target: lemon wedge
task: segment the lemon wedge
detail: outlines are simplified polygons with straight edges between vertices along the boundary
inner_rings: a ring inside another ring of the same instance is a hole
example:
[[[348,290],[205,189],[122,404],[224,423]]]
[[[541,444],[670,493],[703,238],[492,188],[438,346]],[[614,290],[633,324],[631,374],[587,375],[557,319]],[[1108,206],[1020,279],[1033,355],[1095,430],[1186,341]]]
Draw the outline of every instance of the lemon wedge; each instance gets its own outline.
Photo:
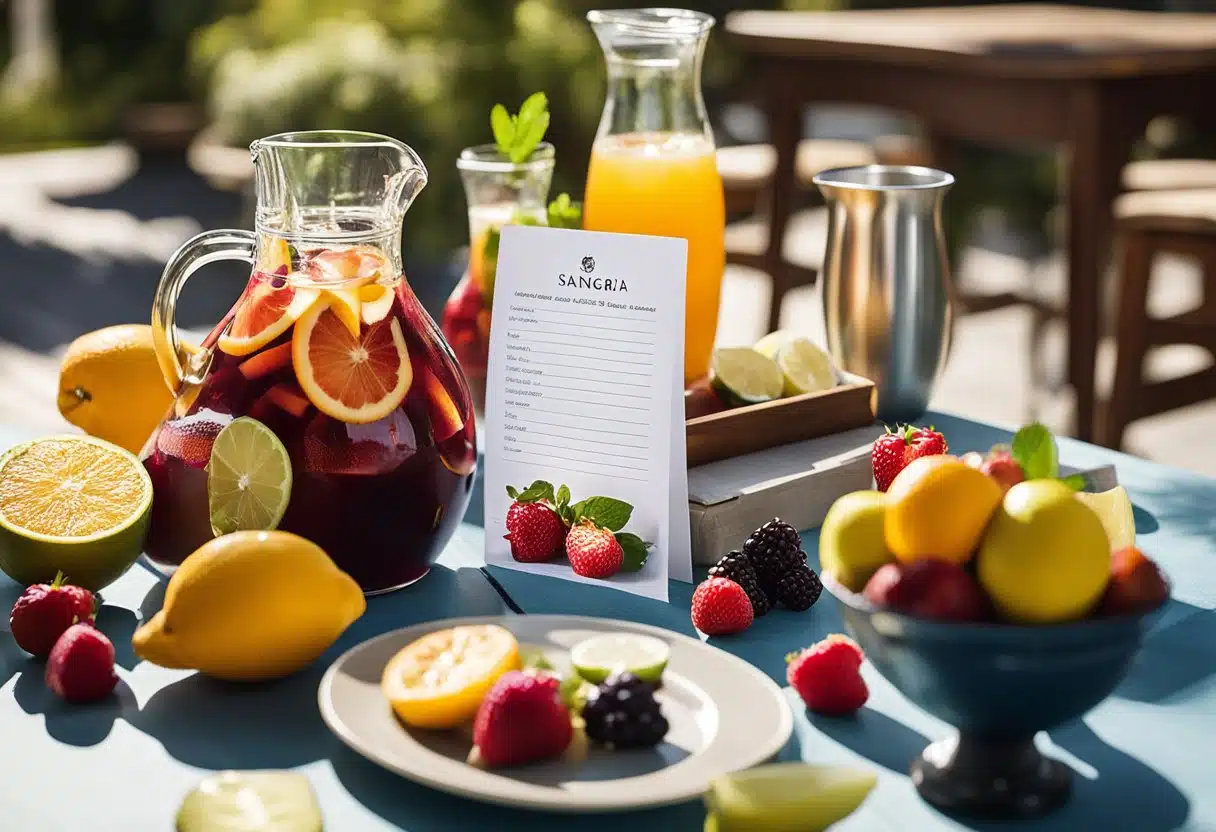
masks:
[[[1109,539],[1112,551],[1118,551],[1135,545],[1136,539],[1134,513],[1132,504],[1126,491],[1121,485],[1101,493],[1078,492],[1075,496],[1097,514]]]

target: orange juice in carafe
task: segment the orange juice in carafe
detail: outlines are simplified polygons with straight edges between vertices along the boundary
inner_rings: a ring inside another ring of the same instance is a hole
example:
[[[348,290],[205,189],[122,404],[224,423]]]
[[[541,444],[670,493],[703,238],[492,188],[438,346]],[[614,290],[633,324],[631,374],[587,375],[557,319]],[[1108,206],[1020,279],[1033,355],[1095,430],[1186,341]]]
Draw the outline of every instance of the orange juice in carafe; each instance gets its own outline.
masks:
[[[717,170],[713,138],[702,97],[700,79],[702,57],[714,19],[707,14],[679,9],[596,10],[587,14],[606,58],[608,93],[592,153],[584,201],[585,229],[687,238],[689,245],[686,281],[685,382],[689,383],[707,374],[716,331],[721,284],[725,264],[724,247],[725,216],[722,183]]]
[[[722,277],[725,264],[724,243],[725,216],[722,185],[716,164],[713,144],[702,137],[667,133],[638,133],[607,136],[597,141],[593,148],[586,187],[584,224],[587,229],[681,237],[689,241],[686,287],[685,381],[689,383],[707,372],[716,330]]]

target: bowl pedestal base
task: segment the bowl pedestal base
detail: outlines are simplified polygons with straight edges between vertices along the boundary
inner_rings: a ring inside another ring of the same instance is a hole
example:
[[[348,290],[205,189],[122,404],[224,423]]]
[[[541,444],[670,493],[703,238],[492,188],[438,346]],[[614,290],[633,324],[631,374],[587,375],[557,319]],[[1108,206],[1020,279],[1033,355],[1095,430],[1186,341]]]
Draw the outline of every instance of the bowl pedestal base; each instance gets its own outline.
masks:
[[[1063,805],[1069,797],[1073,772],[1067,765],[1043,755],[1035,745],[1033,739],[996,741],[960,735],[930,744],[911,765],[910,773],[913,782],[923,799],[945,812],[992,818],[1024,818],[1045,814]]]

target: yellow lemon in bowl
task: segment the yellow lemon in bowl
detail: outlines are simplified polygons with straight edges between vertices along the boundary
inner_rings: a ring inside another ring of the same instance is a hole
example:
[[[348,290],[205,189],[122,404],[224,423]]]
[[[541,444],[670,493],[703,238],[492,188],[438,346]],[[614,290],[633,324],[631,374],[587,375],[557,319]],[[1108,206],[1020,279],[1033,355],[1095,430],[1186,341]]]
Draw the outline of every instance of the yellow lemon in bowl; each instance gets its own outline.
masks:
[[[932,557],[960,564],[969,561],[979,545],[989,521],[1001,502],[1002,491],[993,479],[955,457],[946,455],[933,455],[914,460],[898,474],[887,490],[887,505],[884,521],[886,544],[896,559],[906,562]]]
[[[240,531],[210,540],[184,560],[168,582],[162,609],[136,631],[131,642],[138,657],[164,667],[195,670],[226,681],[259,681],[285,677],[313,663],[366,609],[365,597],[355,580],[340,570],[319,546],[301,537],[282,531]]]

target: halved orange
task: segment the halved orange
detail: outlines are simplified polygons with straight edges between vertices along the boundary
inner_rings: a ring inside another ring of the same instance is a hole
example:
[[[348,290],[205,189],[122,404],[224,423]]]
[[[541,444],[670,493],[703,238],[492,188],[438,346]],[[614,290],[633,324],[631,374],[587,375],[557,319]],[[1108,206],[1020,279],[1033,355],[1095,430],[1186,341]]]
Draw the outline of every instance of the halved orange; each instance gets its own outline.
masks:
[[[236,313],[227,329],[218,340],[218,346],[225,353],[236,356],[247,355],[263,347],[285,332],[318,298],[319,290],[295,285],[289,280],[277,288],[271,280],[260,280],[251,284],[239,301]]]
[[[394,316],[364,329],[358,337],[353,336],[334,309],[335,301],[332,296],[325,296],[298,320],[292,338],[292,354],[295,373],[301,387],[314,406],[327,415],[344,422],[364,424],[376,421],[390,414],[406,396],[413,379],[412,367],[400,323]]]

